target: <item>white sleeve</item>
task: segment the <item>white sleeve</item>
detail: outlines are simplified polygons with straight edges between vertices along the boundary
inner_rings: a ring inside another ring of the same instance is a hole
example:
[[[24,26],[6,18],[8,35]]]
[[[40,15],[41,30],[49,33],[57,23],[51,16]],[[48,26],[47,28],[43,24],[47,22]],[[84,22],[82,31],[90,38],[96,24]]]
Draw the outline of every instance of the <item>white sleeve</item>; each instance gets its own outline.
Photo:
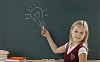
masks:
[[[65,49],[68,44],[67,42],[65,45]]]
[[[85,48],[83,47],[81,48],[80,48],[78,52],[78,56],[83,53],[85,53],[87,56],[87,52]]]

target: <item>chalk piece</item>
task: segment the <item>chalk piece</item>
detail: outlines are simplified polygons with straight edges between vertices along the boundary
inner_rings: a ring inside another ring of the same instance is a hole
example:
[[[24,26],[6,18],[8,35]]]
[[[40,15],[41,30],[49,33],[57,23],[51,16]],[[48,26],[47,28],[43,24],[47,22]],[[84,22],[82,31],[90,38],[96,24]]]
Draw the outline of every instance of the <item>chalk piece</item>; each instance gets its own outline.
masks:
[[[44,26],[42,26],[43,31],[44,30]]]
[[[58,59],[61,60],[65,60],[63,59]]]
[[[54,59],[48,59],[51,60],[56,60]]]
[[[43,61],[47,61],[49,59],[42,59]]]

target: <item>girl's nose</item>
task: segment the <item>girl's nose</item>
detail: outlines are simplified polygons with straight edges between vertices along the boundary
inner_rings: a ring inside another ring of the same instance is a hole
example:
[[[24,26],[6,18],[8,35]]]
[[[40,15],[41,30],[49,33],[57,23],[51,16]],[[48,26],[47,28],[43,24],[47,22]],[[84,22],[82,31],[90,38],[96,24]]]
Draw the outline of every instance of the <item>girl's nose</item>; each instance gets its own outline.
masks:
[[[80,34],[79,33],[76,34],[79,38]]]

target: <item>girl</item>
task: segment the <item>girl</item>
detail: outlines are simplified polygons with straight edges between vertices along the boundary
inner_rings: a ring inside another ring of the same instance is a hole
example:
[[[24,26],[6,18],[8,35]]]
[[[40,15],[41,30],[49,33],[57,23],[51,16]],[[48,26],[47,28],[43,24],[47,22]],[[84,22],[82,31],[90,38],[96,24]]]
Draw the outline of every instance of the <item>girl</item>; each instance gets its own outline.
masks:
[[[45,37],[46,37],[51,48],[53,52],[57,54],[60,53],[64,53],[64,62],[87,62],[87,47],[88,49],[87,45],[88,33],[89,35],[88,29],[88,25],[86,21],[82,20],[77,20],[79,21],[74,22],[72,26],[71,25],[70,33],[69,42],[62,46],[58,47],[56,45],[52,39],[49,33],[46,29],[42,29],[41,34]]]

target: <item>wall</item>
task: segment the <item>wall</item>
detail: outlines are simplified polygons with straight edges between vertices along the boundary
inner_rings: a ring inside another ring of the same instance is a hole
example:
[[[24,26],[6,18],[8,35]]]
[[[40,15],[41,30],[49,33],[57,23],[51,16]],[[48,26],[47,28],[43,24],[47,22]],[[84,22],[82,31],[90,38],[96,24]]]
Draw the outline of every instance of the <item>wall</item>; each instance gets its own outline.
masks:
[[[68,43],[69,35],[69,31],[71,26],[74,21],[79,19],[83,19],[87,21],[89,25],[89,38],[88,42],[89,48],[91,51],[89,51],[88,58],[89,59],[100,59],[100,53],[99,55],[100,49],[99,51],[100,39],[100,30],[99,26],[100,22],[100,10],[99,6],[100,2],[99,0],[74,0],[76,1],[72,0],[0,0],[0,49],[4,49],[9,51],[10,52],[9,57],[14,56],[25,56],[29,59],[61,59],[63,58],[63,54],[59,54],[59,55],[53,53],[48,44],[47,40],[40,34],[41,30],[38,24],[33,20],[31,18],[27,20],[26,17],[31,17],[29,16],[24,15],[30,11],[26,10],[29,9],[31,10],[29,6],[32,5],[30,6],[34,7],[34,2],[35,4],[35,5],[40,7],[43,9],[48,11],[45,11],[46,17],[44,17],[44,20],[46,24],[46,29],[50,32],[53,39],[58,46],[64,45],[67,41]]]

